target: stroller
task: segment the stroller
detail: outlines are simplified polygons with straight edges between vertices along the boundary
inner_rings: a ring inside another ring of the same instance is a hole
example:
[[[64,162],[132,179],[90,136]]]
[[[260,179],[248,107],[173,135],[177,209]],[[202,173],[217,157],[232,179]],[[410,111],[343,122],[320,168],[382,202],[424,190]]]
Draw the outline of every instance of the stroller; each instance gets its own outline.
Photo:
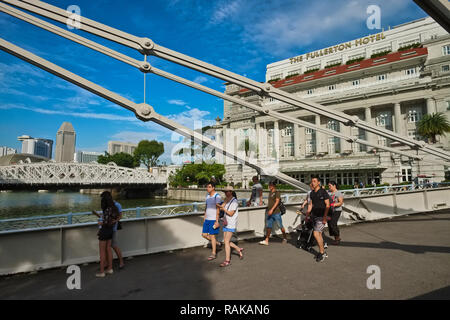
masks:
[[[301,248],[308,251],[312,251],[312,248],[315,244],[315,239],[313,235],[313,223],[312,219],[308,218],[303,214],[301,214],[301,223],[297,228],[297,235],[296,246],[297,248]]]

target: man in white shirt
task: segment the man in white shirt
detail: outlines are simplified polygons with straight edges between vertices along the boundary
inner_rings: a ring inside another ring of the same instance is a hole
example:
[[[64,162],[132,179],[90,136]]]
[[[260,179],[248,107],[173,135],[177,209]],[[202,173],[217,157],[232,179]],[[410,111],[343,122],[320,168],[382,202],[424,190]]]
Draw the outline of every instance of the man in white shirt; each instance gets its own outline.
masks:
[[[253,183],[251,197],[247,202],[247,206],[263,206],[263,188],[259,181],[257,176],[254,176],[252,180],[253,180]]]
[[[204,217],[204,221],[202,235],[204,238],[211,241],[212,251],[211,255],[208,258],[209,261],[216,259],[216,247],[217,243],[216,239],[216,235],[218,235],[220,226],[219,221],[220,209],[216,206],[222,202],[220,195],[215,191],[215,186],[214,182],[209,182],[207,186],[207,190],[208,194],[206,198],[206,208]]]

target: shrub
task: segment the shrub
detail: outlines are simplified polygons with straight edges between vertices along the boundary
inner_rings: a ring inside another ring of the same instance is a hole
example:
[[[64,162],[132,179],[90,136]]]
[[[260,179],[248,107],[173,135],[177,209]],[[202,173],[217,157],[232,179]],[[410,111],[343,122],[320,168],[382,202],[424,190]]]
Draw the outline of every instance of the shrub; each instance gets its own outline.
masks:
[[[403,51],[414,48],[418,48],[422,46],[422,44],[420,43],[416,43],[409,45],[400,47],[398,50],[398,52]]]
[[[371,55],[371,59],[374,59],[375,58],[384,56],[392,52],[391,50],[387,50],[382,52],[374,54]]]
[[[346,64],[347,65],[353,64],[354,63],[359,62],[365,59],[365,57],[359,57],[361,58],[352,59],[347,61]]]
[[[306,74],[307,74],[315,72],[321,70],[319,68],[315,68],[315,69],[308,70],[303,73]]]

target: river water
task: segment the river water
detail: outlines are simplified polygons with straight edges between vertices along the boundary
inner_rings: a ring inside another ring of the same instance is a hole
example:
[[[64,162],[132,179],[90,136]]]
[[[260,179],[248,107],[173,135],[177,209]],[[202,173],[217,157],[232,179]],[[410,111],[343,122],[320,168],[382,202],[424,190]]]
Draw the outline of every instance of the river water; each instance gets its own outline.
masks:
[[[60,214],[83,212],[89,212],[92,210],[96,210],[100,211],[100,195],[81,194],[77,192],[50,192],[46,193],[32,192],[0,192],[0,220],[4,219],[21,218],[35,216],[42,216]],[[124,209],[131,208],[176,204],[183,203],[179,201],[163,199],[147,199],[117,199]]]

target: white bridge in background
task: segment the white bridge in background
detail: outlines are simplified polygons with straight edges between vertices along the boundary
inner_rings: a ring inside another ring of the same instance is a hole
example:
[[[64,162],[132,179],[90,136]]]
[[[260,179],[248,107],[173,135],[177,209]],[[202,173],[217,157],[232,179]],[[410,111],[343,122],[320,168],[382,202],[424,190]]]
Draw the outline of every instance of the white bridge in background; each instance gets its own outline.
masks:
[[[14,165],[4,166],[0,166],[0,189],[45,188],[83,187],[88,188],[115,186],[142,186],[142,187],[159,184],[167,184],[167,176],[156,173],[151,173],[143,169],[133,169],[124,167],[120,167],[113,163],[105,165],[96,163],[67,163],[45,162],[37,163],[21,163]]]

